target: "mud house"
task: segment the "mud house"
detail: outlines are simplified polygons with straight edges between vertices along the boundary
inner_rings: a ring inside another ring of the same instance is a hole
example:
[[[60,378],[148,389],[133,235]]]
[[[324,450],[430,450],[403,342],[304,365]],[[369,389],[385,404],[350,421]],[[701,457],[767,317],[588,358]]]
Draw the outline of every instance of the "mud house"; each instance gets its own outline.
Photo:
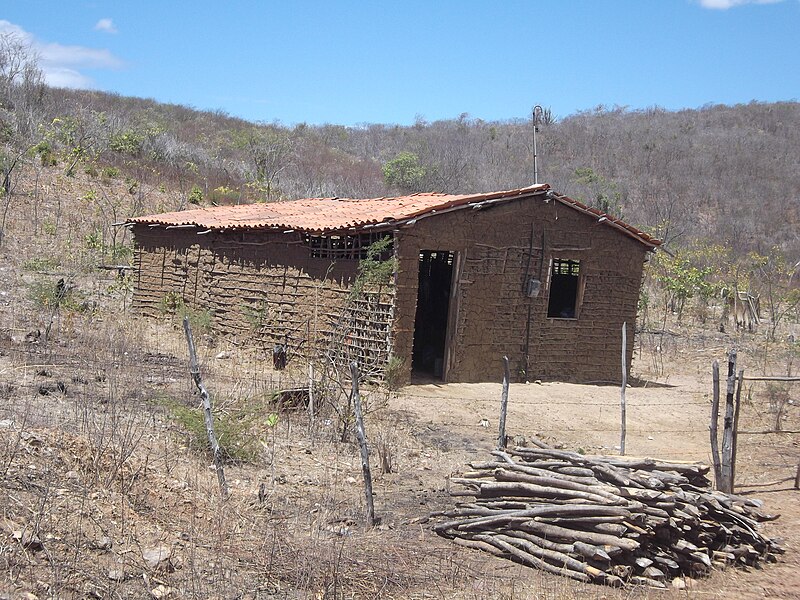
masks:
[[[363,199],[319,198],[277,203],[205,208],[133,218],[128,223],[134,233],[136,278],[134,305],[141,313],[154,315],[181,304],[210,314],[214,328],[245,344],[260,344],[268,353],[276,344],[285,345],[292,356],[325,357],[334,361],[354,358],[378,371],[390,360],[399,379],[407,381],[413,372],[450,382],[496,381],[501,375],[500,357],[508,355],[515,379],[551,379],[580,382],[620,381],[621,325],[626,321],[633,332],[644,261],[659,241],[621,221],[551,190],[546,184],[514,190],[466,195],[427,193],[390,198]],[[392,260],[389,278],[364,284],[357,270],[374,241],[387,238],[380,259]],[[628,335],[629,365],[634,335]]]

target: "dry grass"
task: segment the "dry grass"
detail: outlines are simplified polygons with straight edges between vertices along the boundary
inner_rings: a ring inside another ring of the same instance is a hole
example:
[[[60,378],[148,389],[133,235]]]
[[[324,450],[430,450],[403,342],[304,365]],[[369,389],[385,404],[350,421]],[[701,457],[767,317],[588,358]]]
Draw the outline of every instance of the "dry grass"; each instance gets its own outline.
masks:
[[[67,199],[80,196],[80,181],[52,178],[16,196],[0,257],[0,280],[11,283],[0,291],[0,592],[10,597],[109,598],[161,597],[182,598],[544,598],[648,598],[647,590],[619,591],[581,585],[462,549],[432,535],[425,523],[426,516],[453,503],[447,492],[447,476],[475,454],[491,449],[493,433],[475,427],[484,405],[452,397],[454,388],[435,389],[454,408],[446,416],[433,396],[422,406],[379,390],[368,391],[368,434],[378,447],[373,454],[378,528],[364,527],[360,463],[354,442],[340,442],[340,424],[329,406],[310,423],[307,414],[269,405],[272,390],[294,386],[305,378],[306,368],[272,373],[261,351],[235,346],[208,334],[197,334],[203,376],[220,418],[229,418],[254,448],[247,461],[225,468],[232,495],[226,503],[220,500],[209,457],[176,418],[169,406],[196,407],[182,332],[174,321],[149,322],[130,313],[127,288],[110,273],[92,268],[101,259],[81,244],[96,226],[91,205],[65,210]],[[673,383],[680,376],[702,383],[709,357],[724,350],[732,339],[699,332],[656,340],[646,338],[636,365],[642,375]],[[797,458],[797,436],[747,441],[739,452],[752,468],[742,468],[743,478],[771,477]],[[751,578],[722,574],[696,585],[701,593],[733,596],[791,585],[791,578],[750,588]],[[786,412],[787,429],[799,417],[788,401],[754,386],[747,398],[752,426],[775,421],[769,401]],[[29,292],[33,285],[52,286],[63,276],[81,301],[61,311],[35,303]],[[776,492],[768,498],[787,511],[782,531],[791,532],[798,520],[789,492]],[[169,548],[170,559],[156,569],[145,562],[142,552],[159,547]],[[577,444],[592,435],[565,427],[547,432]],[[744,360],[760,360],[762,347],[741,337]],[[542,427],[545,411],[538,411],[533,426],[511,417],[512,428]],[[666,441],[678,455],[692,441],[676,436]],[[574,405],[552,407],[568,424]],[[153,210],[174,201],[152,192]],[[772,349],[773,362],[779,369],[787,358]],[[584,394],[602,396],[595,388],[586,388]],[[49,340],[42,336],[52,317]]]

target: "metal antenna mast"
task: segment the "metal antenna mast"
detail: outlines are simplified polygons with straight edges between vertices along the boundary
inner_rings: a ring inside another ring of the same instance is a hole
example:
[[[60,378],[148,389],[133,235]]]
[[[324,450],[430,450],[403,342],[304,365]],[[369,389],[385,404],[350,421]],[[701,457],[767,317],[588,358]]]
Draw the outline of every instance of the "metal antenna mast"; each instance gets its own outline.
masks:
[[[534,184],[538,184],[538,159],[536,138],[536,134],[538,130],[538,125],[541,119],[543,108],[539,105],[535,105],[532,111],[533,129],[533,151],[534,173]]]

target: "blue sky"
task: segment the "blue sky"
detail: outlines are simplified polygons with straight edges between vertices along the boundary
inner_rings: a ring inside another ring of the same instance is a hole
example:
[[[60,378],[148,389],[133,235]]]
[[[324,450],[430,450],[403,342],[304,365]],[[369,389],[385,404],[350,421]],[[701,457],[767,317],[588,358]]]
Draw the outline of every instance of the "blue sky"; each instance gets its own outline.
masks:
[[[215,110],[256,121],[321,124],[412,123],[418,115],[430,121],[464,114],[490,121],[528,116],[534,103],[545,106],[561,117],[602,104],[642,108],[655,105],[676,109],[707,104],[800,99],[800,0],[405,0],[401,2],[222,0],[0,0],[0,31],[14,32],[36,48],[50,84],[90,88]]]

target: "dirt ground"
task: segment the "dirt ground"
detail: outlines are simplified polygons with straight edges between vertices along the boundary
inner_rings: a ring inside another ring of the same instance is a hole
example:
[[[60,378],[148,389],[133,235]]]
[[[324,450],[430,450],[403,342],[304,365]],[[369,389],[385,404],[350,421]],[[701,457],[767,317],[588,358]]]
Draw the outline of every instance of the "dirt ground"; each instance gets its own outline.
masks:
[[[441,384],[421,380],[395,393],[367,389],[367,431],[373,450],[377,528],[364,527],[360,463],[354,442],[340,443],[336,414],[324,411],[311,422],[305,412],[281,411],[274,426],[261,419],[247,431],[261,446],[250,462],[226,467],[232,498],[220,501],[212,468],[159,398],[184,397],[186,405],[194,404],[180,329],[167,319],[155,323],[128,316],[123,319],[62,318],[48,344],[24,339],[31,327],[6,305],[0,356],[0,442],[3,530],[0,553],[7,575],[0,587],[9,598],[56,597],[212,597],[577,598],[680,597],[797,598],[800,505],[791,481],[762,488],[749,487],[793,476],[800,456],[797,434],[742,435],[740,442],[737,491],[765,499],[766,510],[782,516],[764,527],[767,535],[783,538],[786,552],[780,563],[749,572],[729,570],[695,582],[687,592],[619,591],[577,584],[454,546],[430,532],[427,516],[455,504],[447,493],[449,476],[465,469],[468,461],[485,459],[496,443],[501,384]],[[714,357],[723,360],[727,339],[705,336],[664,348],[655,362],[644,347],[635,364],[636,384],[626,390],[628,409],[627,455],[708,462],[709,366]],[[619,445],[620,391],[618,387],[537,382],[511,385],[507,431],[521,443],[533,435],[555,445],[592,454],[617,454]],[[203,335],[199,343],[204,376],[219,409],[225,412],[239,397],[258,398],[268,389],[291,386],[292,373],[273,373],[264,367],[263,355]],[[769,429],[774,418],[764,384],[752,383],[745,388],[741,429]],[[800,386],[790,389],[783,429],[797,430]],[[163,564],[149,564],[145,556],[161,549],[170,556]],[[747,370],[751,356],[746,346],[740,353],[740,365]],[[380,462],[387,455],[393,472],[381,473]],[[40,542],[29,544],[31,532]]]

